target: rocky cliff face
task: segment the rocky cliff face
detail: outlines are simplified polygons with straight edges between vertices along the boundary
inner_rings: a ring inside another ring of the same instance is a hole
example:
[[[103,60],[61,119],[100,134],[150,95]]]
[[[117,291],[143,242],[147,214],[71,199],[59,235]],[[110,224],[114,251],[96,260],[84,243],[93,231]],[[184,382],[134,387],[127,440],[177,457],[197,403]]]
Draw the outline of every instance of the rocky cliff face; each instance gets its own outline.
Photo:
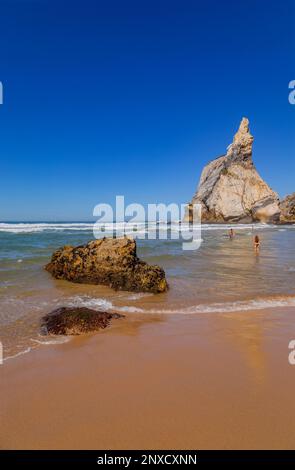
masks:
[[[111,238],[105,238],[89,242],[88,244],[76,247],[66,246],[55,251],[52,256],[51,262],[46,265],[45,269],[49,272],[57,279],[63,279],[77,283],[96,284],[106,285],[116,289],[144,292],[160,293],[166,291],[168,288],[164,270],[160,267],[156,265],[152,266],[141,260],[137,257],[135,240],[124,237],[115,239]]]
[[[280,221],[283,223],[295,223],[295,193],[293,193],[281,201],[280,206],[281,212],[281,216]]]
[[[185,219],[190,221],[192,204],[202,204],[202,222],[216,223],[229,222],[238,222],[249,223],[254,221],[271,222],[278,222],[280,217],[279,199],[277,194],[263,181],[254,166],[252,158],[252,151],[253,137],[250,132],[248,118],[243,118],[231,144],[227,149],[227,153],[209,163],[203,170],[197,191],[191,202]]]

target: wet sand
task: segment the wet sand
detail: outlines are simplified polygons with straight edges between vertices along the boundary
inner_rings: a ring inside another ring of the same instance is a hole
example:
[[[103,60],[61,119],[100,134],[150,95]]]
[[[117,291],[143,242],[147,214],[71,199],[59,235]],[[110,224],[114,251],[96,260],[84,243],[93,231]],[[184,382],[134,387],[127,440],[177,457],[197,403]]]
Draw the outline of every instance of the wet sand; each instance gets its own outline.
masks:
[[[76,338],[65,344],[53,346],[43,346],[27,354],[6,362],[0,367],[1,385],[0,392],[1,414],[0,447],[4,449],[134,449],[154,449],[263,448],[274,449],[294,447],[295,437],[294,421],[295,415],[294,389],[295,385],[295,367],[288,363],[288,343],[295,337],[294,320],[295,308],[222,314],[146,316],[128,315],[125,319],[114,322],[112,327],[94,335]]]

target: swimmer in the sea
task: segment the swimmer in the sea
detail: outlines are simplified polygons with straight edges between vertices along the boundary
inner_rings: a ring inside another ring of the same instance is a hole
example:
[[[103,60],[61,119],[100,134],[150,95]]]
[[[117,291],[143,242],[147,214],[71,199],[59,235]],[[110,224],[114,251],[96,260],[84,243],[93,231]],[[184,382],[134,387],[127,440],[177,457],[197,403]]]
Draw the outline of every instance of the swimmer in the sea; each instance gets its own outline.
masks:
[[[260,239],[258,235],[255,235],[253,242],[254,249],[256,254],[258,254],[260,249]]]
[[[234,230],[231,228],[229,231],[229,238],[232,239],[234,238],[235,234]]]

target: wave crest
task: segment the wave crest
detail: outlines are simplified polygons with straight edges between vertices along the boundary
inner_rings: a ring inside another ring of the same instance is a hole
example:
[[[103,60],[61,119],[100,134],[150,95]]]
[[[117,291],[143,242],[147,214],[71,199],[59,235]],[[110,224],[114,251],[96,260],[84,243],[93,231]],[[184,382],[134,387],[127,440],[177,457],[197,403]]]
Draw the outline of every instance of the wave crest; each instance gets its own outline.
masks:
[[[216,313],[227,313],[243,311],[258,310],[286,307],[295,307],[295,297],[287,297],[265,298],[245,300],[240,301],[224,302],[186,306],[179,306],[178,308],[168,309],[155,308],[147,309],[140,307],[125,305],[126,306],[114,305],[111,301],[100,298],[94,298],[87,296],[77,296],[71,300],[69,305],[74,306],[82,306],[92,308],[102,308],[105,310],[114,310],[118,312],[133,313],[156,314],[193,314]]]

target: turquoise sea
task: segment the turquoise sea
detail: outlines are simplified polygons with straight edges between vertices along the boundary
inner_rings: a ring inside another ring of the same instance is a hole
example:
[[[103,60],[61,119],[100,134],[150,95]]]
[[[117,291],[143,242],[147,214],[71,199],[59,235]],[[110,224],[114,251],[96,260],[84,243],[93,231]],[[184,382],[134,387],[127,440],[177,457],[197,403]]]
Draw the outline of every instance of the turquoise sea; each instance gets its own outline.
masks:
[[[196,315],[200,314],[219,315],[241,311],[246,315],[250,310],[276,309],[280,307],[295,308],[295,226],[235,225],[236,237],[231,241],[228,236],[229,225],[203,225],[201,235],[202,243],[197,251],[183,251],[182,240],[171,239],[171,233],[175,235],[179,230],[179,223],[171,224],[168,231],[170,238],[153,240],[145,239],[138,240],[138,255],[151,264],[158,264],[165,269],[170,288],[167,293],[158,295],[115,292],[108,287],[79,285],[53,279],[43,268],[55,249],[66,244],[77,245],[93,239],[93,223],[11,223],[0,223],[0,338],[4,351],[4,361],[36,348],[56,342],[68,341],[70,338],[48,338],[40,335],[40,320],[43,315],[59,306],[84,305],[98,309],[124,312],[129,318],[133,315],[147,316],[151,315]],[[261,239],[261,250],[259,256],[255,255],[252,244],[252,238],[257,232]],[[149,234],[146,226],[142,223],[141,234]],[[107,225],[100,236],[110,236]],[[163,233],[167,227],[159,223],[157,229]],[[120,235],[124,228],[122,224],[117,227]]]

